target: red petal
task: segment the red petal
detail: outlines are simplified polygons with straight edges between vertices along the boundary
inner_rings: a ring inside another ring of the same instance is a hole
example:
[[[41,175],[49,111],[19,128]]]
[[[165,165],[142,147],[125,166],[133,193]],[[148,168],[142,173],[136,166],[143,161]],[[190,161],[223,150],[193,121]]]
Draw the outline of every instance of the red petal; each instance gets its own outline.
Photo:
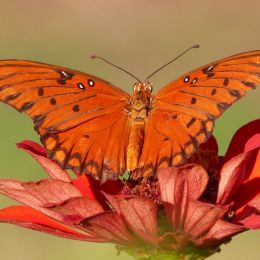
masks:
[[[40,201],[42,202],[42,207],[49,207],[59,205],[69,199],[77,197],[81,197],[81,194],[77,188],[70,183],[59,180],[47,179],[36,182],[22,183],[22,185],[28,193],[29,193]]]
[[[260,194],[259,194],[251,200],[244,208],[237,213],[235,219],[232,221],[235,223],[240,223],[244,225],[249,228],[255,228],[253,229],[260,228],[260,218],[257,216],[260,216]]]
[[[260,215],[252,214],[251,216],[247,217],[247,218],[240,221],[239,222],[239,223],[244,225],[246,227],[252,229],[260,229]]]
[[[176,230],[182,229],[186,215],[188,207],[188,203],[190,199],[198,199],[204,191],[206,187],[208,180],[208,174],[202,167],[198,165],[194,165],[190,164],[183,167],[175,168],[171,168],[160,170],[158,174],[162,200],[164,203],[164,207],[166,215],[175,231]]]
[[[255,208],[260,214],[260,192],[259,190],[259,194],[251,200],[248,204],[248,206]],[[258,187],[260,187],[259,185]]]
[[[119,214],[121,214],[121,211],[118,199],[116,199],[116,196],[114,196],[107,194],[103,192],[102,193],[105,197],[107,201],[108,204],[111,204],[109,205],[111,209],[113,209]]]
[[[81,191],[82,195],[88,198],[98,200],[104,207],[104,199],[102,195],[100,194],[103,192],[107,194],[115,195],[120,193],[119,192],[121,191],[122,187],[123,184],[119,181],[107,181],[101,185],[100,186],[100,182],[88,175],[82,175],[76,179],[72,181],[75,186]]]
[[[47,157],[46,151],[45,151],[44,147],[33,141],[27,140],[25,140],[21,142],[16,144],[18,148],[23,150],[31,152],[32,154],[36,154],[42,156]]]
[[[98,214],[104,212],[104,210],[100,204],[97,201],[83,197],[79,198],[74,198],[67,201],[60,206],[54,207],[51,208],[51,210],[56,212],[63,216],[63,222],[67,223],[72,224],[78,223],[84,219]]]
[[[245,147],[244,151],[246,152],[256,148],[259,148],[260,146],[260,134],[255,134],[257,135],[252,136],[247,142],[245,145]]]
[[[208,181],[208,175],[206,171],[202,167],[198,165],[189,164],[183,167],[175,168],[176,167],[164,169],[159,170],[158,175],[159,182],[160,186],[162,200],[169,203],[174,204],[176,200],[175,195],[176,197],[175,190],[178,185],[185,185],[185,182],[189,182],[188,183],[189,198],[193,199],[197,199],[201,196],[205,189]]]
[[[244,151],[246,144],[250,138],[256,134],[259,134],[260,132],[260,119],[257,120],[253,121],[252,121],[247,124],[243,126],[236,132],[231,141],[225,156],[224,159],[225,162],[229,160],[235,156],[244,152]]]
[[[124,199],[119,199],[118,201],[122,216],[126,222],[128,226],[135,234],[148,242],[156,244],[158,243],[158,239],[157,234],[158,233],[157,226],[157,204],[154,202],[145,198],[137,197],[138,198]]]
[[[96,195],[99,191],[99,186],[94,179],[89,176],[85,175],[82,175],[76,179],[72,180],[73,185],[79,189],[82,195],[82,196],[86,197],[90,199],[96,199]]]
[[[0,222],[4,222],[13,224],[31,229],[62,237],[65,238],[81,240],[89,241],[102,242],[103,240],[95,237],[82,234],[59,223],[46,216],[40,212],[34,209],[28,207],[20,206],[13,206],[0,210]]]
[[[185,220],[185,232],[188,233],[192,240],[193,241],[197,240],[198,239],[203,235],[207,233],[225,213],[225,210],[221,207],[215,206],[211,204],[198,201],[192,201],[192,199],[189,203],[188,209],[187,216]]]
[[[122,189],[123,185],[124,184],[120,181],[108,180],[110,181],[107,181],[101,185],[101,190],[107,194],[115,195],[119,194]]]
[[[129,245],[134,245],[136,244],[136,240],[133,236],[128,230],[124,222],[120,216],[113,212],[107,212],[109,211],[105,212],[95,216],[82,221],[81,224],[82,228],[88,232],[107,241],[108,242],[113,242],[119,244],[126,245],[131,246]]]
[[[258,154],[257,158],[258,158],[255,164],[253,169],[248,170],[249,176],[237,190],[233,197],[233,199],[235,203],[233,207],[233,209],[238,209],[236,210],[241,211],[245,205],[250,204],[250,202],[254,200],[257,196],[259,196],[260,191],[259,186],[260,188],[260,170],[259,172],[260,166],[260,148]]]
[[[48,186],[40,184],[38,189],[37,184],[33,183],[32,185],[12,180],[0,180],[0,193],[1,193],[20,202],[33,208],[57,220],[62,221],[60,214],[43,207],[45,206],[49,206],[57,203],[60,204],[69,199],[74,197],[72,196],[78,197],[80,194],[72,184],[65,182],[57,180],[48,180],[48,182],[52,182],[53,185]],[[58,188],[57,186],[57,182],[59,182]],[[55,190],[56,186],[58,190]],[[71,187],[68,188],[69,184]]]
[[[247,179],[248,175],[248,174],[252,168],[254,161],[250,160],[251,159],[255,157],[256,150],[252,150],[251,151],[244,153],[238,155],[227,162],[226,162],[221,170],[220,177],[219,187],[218,191],[217,202],[218,203],[223,205],[228,204],[232,201],[232,197],[237,190],[243,182]]]
[[[207,247],[217,245],[228,239],[238,233],[245,231],[246,229],[245,227],[233,224],[222,220],[218,220],[216,223],[210,230],[206,235],[194,241],[195,244],[200,246]]]
[[[24,150],[32,156],[42,167],[48,174],[51,178],[60,180],[68,182],[70,182],[70,177],[67,172],[62,169],[58,164],[51,160],[47,158],[46,152],[45,151],[42,146],[32,141],[24,141],[22,142],[17,144],[17,148]]]

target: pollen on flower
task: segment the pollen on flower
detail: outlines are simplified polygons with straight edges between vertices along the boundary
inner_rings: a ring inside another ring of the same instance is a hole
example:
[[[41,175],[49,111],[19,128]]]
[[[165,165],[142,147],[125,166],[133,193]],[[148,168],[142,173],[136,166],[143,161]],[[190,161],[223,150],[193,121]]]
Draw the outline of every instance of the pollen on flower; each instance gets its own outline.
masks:
[[[232,210],[229,211],[225,214],[224,219],[229,222],[230,222],[235,218],[236,214],[236,212]]]
[[[128,180],[125,184],[121,192],[122,194],[127,195],[131,195],[146,198],[158,203],[161,204],[161,200],[159,183],[157,178],[152,176],[152,177],[145,179],[132,180]]]

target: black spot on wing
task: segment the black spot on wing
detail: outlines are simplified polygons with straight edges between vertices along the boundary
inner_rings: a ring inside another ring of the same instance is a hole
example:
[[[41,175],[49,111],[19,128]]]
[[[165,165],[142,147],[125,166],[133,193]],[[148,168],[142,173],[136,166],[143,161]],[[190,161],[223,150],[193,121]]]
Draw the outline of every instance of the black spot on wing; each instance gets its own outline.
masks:
[[[239,91],[237,90],[229,90],[229,94],[234,97],[239,98],[237,99],[241,98],[241,95]]]
[[[224,86],[228,86],[229,82],[229,79],[227,78],[225,78],[223,84]]]
[[[25,102],[18,110],[21,112],[23,112],[31,108],[34,104],[34,102]]]
[[[211,92],[211,95],[215,95],[217,92],[216,88],[213,88]]]
[[[52,105],[56,105],[56,99],[55,98],[51,98],[50,101],[51,106]]]
[[[241,83],[245,84],[244,85],[253,89],[255,89],[256,85],[255,83],[247,81],[243,81],[242,79]]]
[[[215,65],[212,65],[208,66],[201,71],[208,76],[206,77],[208,78],[212,77],[216,74],[212,72],[215,67]]]
[[[42,124],[46,116],[47,115],[34,115],[36,116],[32,116],[34,117],[32,118],[35,125],[35,130],[37,131],[38,129]]]
[[[75,105],[73,108],[74,113],[75,112],[79,112],[80,108],[79,110],[79,105]]]
[[[229,104],[227,103],[221,102],[223,103],[218,103],[217,105],[218,109],[222,112],[226,110],[229,106]]]
[[[214,73],[207,73],[207,78],[210,78],[214,76],[216,74]]]
[[[68,80],[71,80],[73,78],[74,74],[64,71],[56,71],[60,74],[60,78],[58,79],[57,80],[58,83],[62,85],[66,84],[67,79]]]
[[[56,133],[58,131],[56,127],[52,126],[48,127],[45,129],[46,133],[53,134],[51,133]]]
[[[44,95],[44,91],[43,87],[39,87],[38,90],[38,96],[43,96]]]
[[[13,94],[8,96],[4,99],[4,102],[8,102],[15,99],[21,95],[21,93],[15,93],[17,94]]]
[[[194,97],[193,96],[190,103],[193,104],[195,104],[197,101],[198,100]]]
[[[196,118],[195,117],[191,118],[191,119],[186,125],[187,128],[191,127],[195,122],[196,120]]]

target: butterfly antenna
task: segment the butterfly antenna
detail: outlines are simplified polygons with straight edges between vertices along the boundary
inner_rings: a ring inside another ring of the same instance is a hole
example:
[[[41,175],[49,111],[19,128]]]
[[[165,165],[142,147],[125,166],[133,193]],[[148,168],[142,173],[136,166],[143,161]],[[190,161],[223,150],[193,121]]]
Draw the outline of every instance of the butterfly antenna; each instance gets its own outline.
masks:
[[[103,58],[99,56],[93,55],[92,54],[91,59],[96,59],[94,58],[100,59],[113,66],[121,70],[122,71],[123,71],[134,78],[139,82],[140,82],[142,81],[135,76],[129,72],[122,68],[112,63],[104,58]]]
[[[167,63],[156,70],[145,79],[147,80],[157,73],[158,71],[162,70],[162,69],[170,64],[175,61],[186,53],[190,50],[194,48],[198,48],[201,47],[197,44],[193,46],[191,46],[191,47],[187,49],[183,52],[173,59],[171,60]]]

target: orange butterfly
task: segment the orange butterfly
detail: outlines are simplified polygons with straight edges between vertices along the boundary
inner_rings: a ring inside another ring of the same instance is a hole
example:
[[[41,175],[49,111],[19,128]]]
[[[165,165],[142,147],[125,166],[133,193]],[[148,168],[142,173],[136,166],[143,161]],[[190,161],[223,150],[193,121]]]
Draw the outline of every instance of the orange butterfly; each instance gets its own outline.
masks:
[[[122,90],[99,78],[80,72],[66,68],[29,61],[15,60],[6,60],[0,61],[0,100],[29,115],[32,119],[50,158],[56,161],[64,168],[70,168],[81,174],[85,173],[90,174],[95,178],[104,181],[108,179],[116,179],[124,173],[126,169],[130,171],[132,178],[146,177],[155,173],[158,168],[181,165],[193,154],[197,151],[199,145],[207,140],[211,134],[214,126],[214,121],[233,103],[245,95],[247,91],[255,88],[260,81],[260,51],[253,51],[232,56],[204,66],[182,76],[161,89],[157,94],[153,95],[151,84],[147,81],[136,83],[133,88],[134,92],[132,96]]]

